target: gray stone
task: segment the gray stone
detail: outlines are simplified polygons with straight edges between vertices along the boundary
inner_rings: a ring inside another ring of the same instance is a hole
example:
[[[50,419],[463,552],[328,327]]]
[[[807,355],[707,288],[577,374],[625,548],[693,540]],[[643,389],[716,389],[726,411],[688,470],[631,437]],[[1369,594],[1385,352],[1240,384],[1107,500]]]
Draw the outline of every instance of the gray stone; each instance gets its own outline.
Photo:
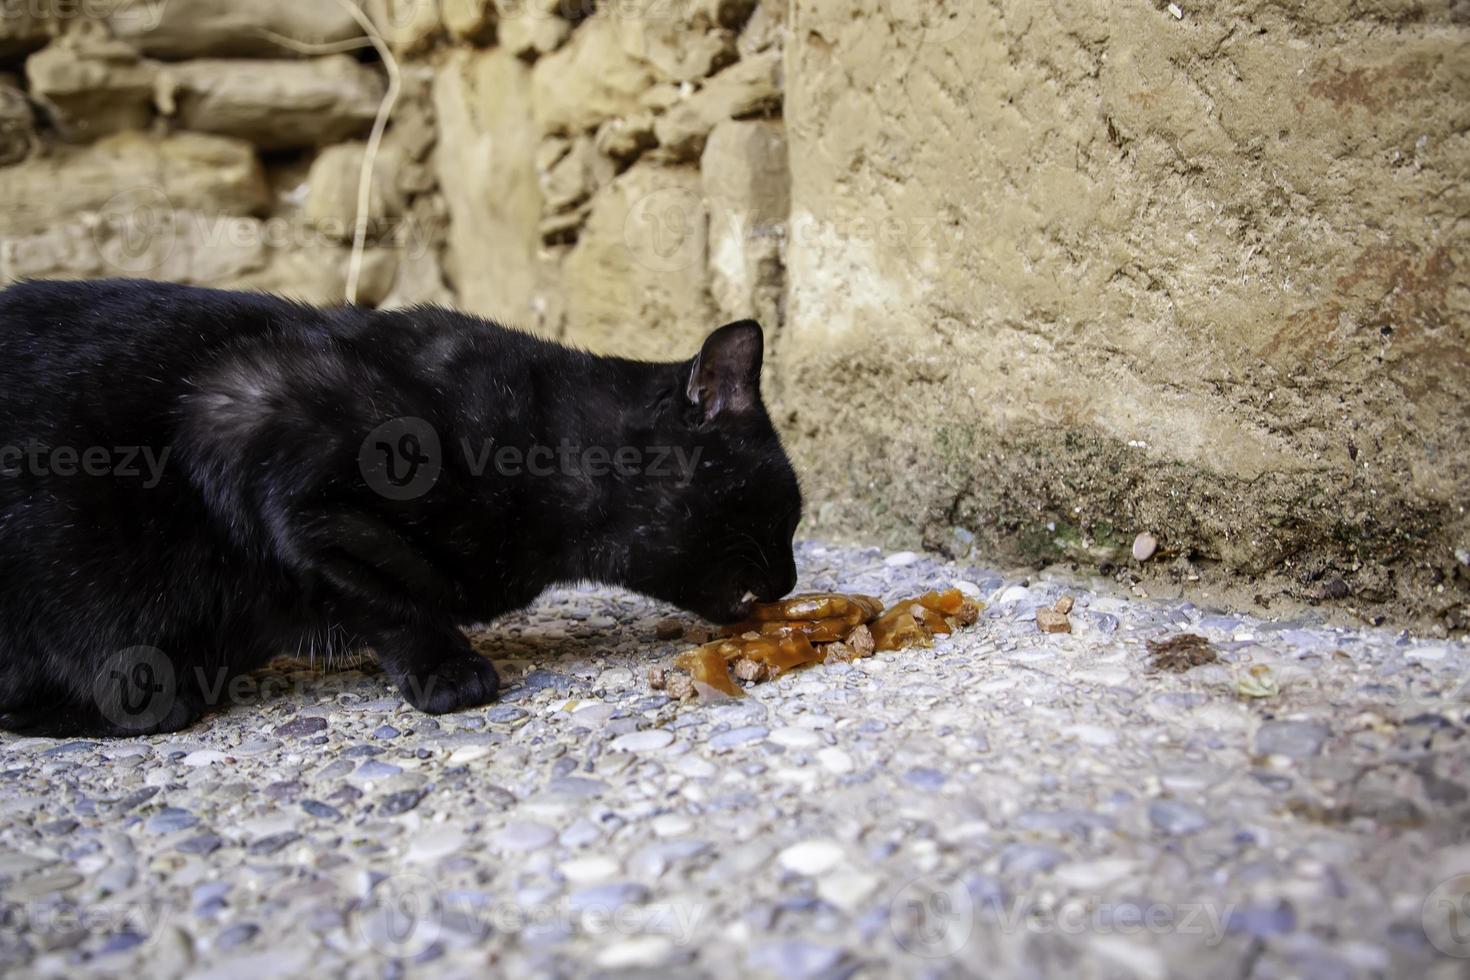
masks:
[[[197,817],[187,810],[175,807],[166,807],[147,819],[145,829],[152,834],[166,834],[173,833],[186,829],[195,825],[199,822]]]
[[[1332,732],[1326,723],[1313,720],[1287,720],[1264,723],[1258,730],[1255,737],[1255,751],[1264,755],[1276,754],[1295,758],[1305,758],[1318,754]]]
[[[1175,835],[1191,834],[1203,829],[1209,825],[1208,817],[1194,806],[1174,800],[1161,800],[1150,804],[1148,811],[1149,821],[1158,829],[1168,834]]]
[[[759,726],[743,726],[715,735],[709,739],[709,744],[713,749],[724,750],[765,739],[769,732],[767,728]]]
[[[244,139],[265,149],[287,149],[327,145],[365,134],[372,124],[384,95],[385,84],[381,75],[343,54],[302,61],[247,61],[204,59],[169,66],[162,75],[170,93],[164,110],[186,129]]]
[[[280,725],[274,730],[274,734],[279,737],[292,738],[304,738],[325,731],[327,727],[327,721],[324,717],[312,716],[302,716]]]
[[[626,905],[646,903],[650,893],[648,887],[635,882],[614,882],[583,889],[571,893],[568,898],[568,908],[575,914],[594,912],[605,914],[611,913]]]
[[[270,38],[273,34],[310,45],[342,41],[360,35],[360,29],[349,13],[336,3],[303,3],[298,0],[254,0],[246,5],[228,0],[124,0],[106,5],[107,23],[113,34],[145,53],[171,59],[206,56],[228,56],[281,57],[291,55],[291,49]]]
[[[392,793],[383,798],[376,811],[379,816],[396,816],[414,809],[428,793],[426,789],[410,789]]]

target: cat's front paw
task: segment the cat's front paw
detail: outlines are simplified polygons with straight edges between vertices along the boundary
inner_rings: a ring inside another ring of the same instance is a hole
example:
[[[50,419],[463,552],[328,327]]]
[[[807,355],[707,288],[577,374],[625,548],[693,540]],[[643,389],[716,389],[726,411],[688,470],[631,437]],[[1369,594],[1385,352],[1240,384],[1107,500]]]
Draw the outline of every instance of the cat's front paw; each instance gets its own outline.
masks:
[[[447,657],[428,672],[413,672],[397,680],[398,688],[407,701],[420,710],[430,714],[443,714],[487,704],[496,699],[500,686],[500,678],[490,661],[472,651],[467,650]]]

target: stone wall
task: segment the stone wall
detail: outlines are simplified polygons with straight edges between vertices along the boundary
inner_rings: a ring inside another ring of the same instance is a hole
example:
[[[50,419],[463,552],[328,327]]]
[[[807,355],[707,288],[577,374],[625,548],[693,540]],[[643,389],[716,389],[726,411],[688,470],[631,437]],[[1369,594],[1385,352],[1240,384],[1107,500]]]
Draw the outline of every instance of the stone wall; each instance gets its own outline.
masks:
[[[274,290],[316,302],[342,302],[345,293],[363,146],[386,90],[385,75],[352,14],[332,0],[20,0],[0,1],[0,278],[144,276],[205,285]],[[371,305],[453,300],[438,272],[447,219],[429,159],[434,142],[429,66],[410,65],[378,163],[368,245],[362,261],[358,299]]]
[[[1061,560],[1150,583],[1225,585],[1459,628],[1467,624],[1470,340],[1470,5],[1463,0],[1228,0],[1203,8],[1155,2],[972,0],[364,0],[404,75],[379,161],[360,302],[441,301],[593,348],[656,357],[686,356],[713,323],[754,314],[771,332],[767,388],[809,489],[809,529],[1038,563]],[[0,28],[0,276],[137,274],[342,299],[362,146],[386,83],[382,65],[337,1],[115,0],[77,6],[59,0],[3,0]],[[1128,552],[1143,530],[1160,543],[1142,566]]]

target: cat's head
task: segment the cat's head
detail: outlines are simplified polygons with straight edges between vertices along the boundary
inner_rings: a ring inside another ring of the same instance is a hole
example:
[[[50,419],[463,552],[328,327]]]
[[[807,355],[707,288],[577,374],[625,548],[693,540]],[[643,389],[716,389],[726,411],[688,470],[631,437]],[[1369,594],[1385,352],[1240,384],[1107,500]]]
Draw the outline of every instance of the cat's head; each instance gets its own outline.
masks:
[[[763,403],[759,389],[764,340],[758,323],[747,319],[714,330],[692,360],[659,366],[641,409],[657,441],[669,444],[672,473],[644,478],[630,509],[635,516],[626,539],[629,586],[722,624],[744,618],[754,601],[772,601],[788,593],[796,583],[793,541],[803,502],[797,478]]]

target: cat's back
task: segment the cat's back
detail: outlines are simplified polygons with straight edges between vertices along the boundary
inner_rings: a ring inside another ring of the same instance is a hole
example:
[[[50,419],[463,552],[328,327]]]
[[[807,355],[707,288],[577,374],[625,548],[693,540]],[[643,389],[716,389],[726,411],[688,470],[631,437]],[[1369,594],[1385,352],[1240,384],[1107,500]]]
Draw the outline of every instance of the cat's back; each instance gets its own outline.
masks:
[[[143,280],[112,279],[88,281],[23,281],[0,291],[0,351],[23,360],[99,356],[129,351],[156,359],[161,352],[196,350],[229,343],[319,316],[319,311],[272,295],[229,291]]]

